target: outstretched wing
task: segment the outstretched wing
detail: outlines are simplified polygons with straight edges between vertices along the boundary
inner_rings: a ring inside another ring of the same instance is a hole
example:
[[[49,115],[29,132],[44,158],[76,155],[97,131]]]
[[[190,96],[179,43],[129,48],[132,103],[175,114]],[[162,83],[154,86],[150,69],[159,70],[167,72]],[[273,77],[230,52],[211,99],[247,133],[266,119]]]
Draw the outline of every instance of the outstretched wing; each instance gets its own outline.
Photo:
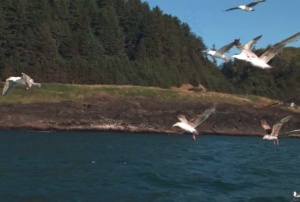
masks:
[[[2,95],[6,95],[13,87],[16,83],[13,81],[7,79],[3,89]]]
[[[222,55],[226,52],[230,50],[235,44],[235,42],[231,42],[233,43],[230,43],[224,46],[218,50],[217,49],[217,54],[218,52],[221,56]]]
[[[181,114],[176,117],[180,120],[180,122],[184,123],[188,123],[188,121],[184,115]]]
[[[300,36],[300,32],[297,33],[288,38],[283,40],[284,41],[282,41],[278,43],[285,44],[290,43],[296,41],[297,41],[297,40]]]
[[[267,63],[274,57],[284,48],[285,44],[277,43],[279,44],[276,44],[268,48],[267,51],[262,54],[259,58],[265,62],[266,63]]]
[[[296,129],[296,130],[289,131],[283,134],[281,134],[282,136],[294,134],[300,134],[300,129]]]
[[[267,124],[266,120],[262,119],[264,120],[261,120],[261,124],[262,128],[266,131],[267,134],[271,134],[272,130],[270,126],[268,125],[270,124]]]
[[[265,0],[260,0],[262,1],[258,1],[250,3],[245,6],[249,7],[252,7],[258,4],[259,3],[267,1]]]
[[[284,123],[288,122],[292,117],[292,115],[291,115],[289,116],[288,116],[282,119],[273,126],[271,135],[273,136],[277,136],[279,135],[279,131]]]
[[[268,48],[268,50],[263,54],[259,57],[262,60],[267,63],[276,55],[284,48],[287,43],[290,43],[296,41],[299,36],[300,38],[300,32],[297,33],[292,36]]]
[[[223,12],[228,11],[239,9],[239,7],[232,7],[234,8],[230,8],[228,9],[223,11]]]
[[[203,123],[212,113],[215,113],[216,109],[216,104],[214,104],[213,107],[210,108],[205,110],[201,115],[198,115],[194,118],[189,121],[190,125],[195,128],[199,125]]]
[[[258,36],[253,39],[244,45],[244,49],[249,50],[251,51],[253,48],[254,44],[256,44],[258,40],[263,36],[261,35],[259,36]]]

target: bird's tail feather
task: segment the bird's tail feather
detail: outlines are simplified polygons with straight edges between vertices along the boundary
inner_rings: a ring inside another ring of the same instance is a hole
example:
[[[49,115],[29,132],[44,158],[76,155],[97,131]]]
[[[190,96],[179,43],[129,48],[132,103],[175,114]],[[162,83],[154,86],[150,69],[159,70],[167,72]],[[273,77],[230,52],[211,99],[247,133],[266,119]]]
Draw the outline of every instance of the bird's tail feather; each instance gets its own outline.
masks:
[[[39,87],[41,87],[41,84],[39,83],[33,83],[31,84]]]

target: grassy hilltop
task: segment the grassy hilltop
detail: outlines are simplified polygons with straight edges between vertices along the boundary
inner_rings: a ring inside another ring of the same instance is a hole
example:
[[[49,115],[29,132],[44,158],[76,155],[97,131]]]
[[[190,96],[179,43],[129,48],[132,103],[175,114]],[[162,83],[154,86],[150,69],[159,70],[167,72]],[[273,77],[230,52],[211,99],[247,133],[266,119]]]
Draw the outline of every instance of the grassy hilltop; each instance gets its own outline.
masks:
[[[52,102],[71,101],[83,103],[85,102],[89,102],[89,98],[95,97],[95,98],[103,96],[114,96],[134,99],[136,97],[153,99],[157,99],[162,101],[185,102],[223,103],[240,105],[247,104],[265,106],[279,101],[263,97],[251,95],[242,95],[230,94],[206,91],[204,92],[190,90],[192,86],[188,85],[183,86],[180,88],[170,88],[166,89],[155,87],[134,86],[128,85],[88,85],[66,84],[55,84],[43,83],[41,88],[36,87],[26,90],[24,86],[17,86],[13,89],[5,96],[1,96],[0,103],[29,103]],[[93,102],[98,102],[97,100],[93,99]],[[0,87],[3,88],[3,83]]]

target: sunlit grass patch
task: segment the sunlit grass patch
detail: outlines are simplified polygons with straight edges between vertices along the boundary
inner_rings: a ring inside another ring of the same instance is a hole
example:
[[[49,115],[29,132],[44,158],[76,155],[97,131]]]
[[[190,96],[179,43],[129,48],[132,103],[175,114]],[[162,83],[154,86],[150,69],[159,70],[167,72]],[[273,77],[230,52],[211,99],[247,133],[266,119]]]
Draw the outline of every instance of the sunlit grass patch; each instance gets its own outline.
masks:
[[[112,97],[121,97],[128,98],[131,100],[139,97],[149,99],[155,99],[168,102],[190,102],[213,103],[224,103],[238,105],[248,104],[265,106],[278,101],[258,96],[250,95],[239,95],[207,91],[205,92],[198,92],[176,89],[165,89],[153,87],[134,86],[126,85],[122,86],[112,85],[87,85],[67,84],[47,83],[43,83],[41,87],[33,87],[28,90],[23,86],[17,86],[13,89],[5,96],[0,96],[0,103],[24,103],[47,102],[73,101],[76,102],[88,102],[92,100],[96,102],[107,95],[109,100]]]

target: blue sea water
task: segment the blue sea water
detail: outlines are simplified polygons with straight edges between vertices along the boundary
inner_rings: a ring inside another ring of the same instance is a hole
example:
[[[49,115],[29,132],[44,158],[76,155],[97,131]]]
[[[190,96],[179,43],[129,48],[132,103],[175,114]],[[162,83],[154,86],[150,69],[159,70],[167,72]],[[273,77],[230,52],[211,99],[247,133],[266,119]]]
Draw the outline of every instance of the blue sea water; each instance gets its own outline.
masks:
[[[87,132],[46,132],[24,131],[5,131],[0,131],[0,201],[40,201],[44,202],[51,201],[131,201],[169,201],[180,202],[184,201],[231,202],[239,201],[260,202],[277,201],[288,202],[293,200],[292,194],[294,190],[300,191],[300,139],[280,138],[280,146],[275,146],[272,141],[263,140],[258,137],[242,137],[203,135],[194,142],[190,135],[139,134],[127,133]]]

